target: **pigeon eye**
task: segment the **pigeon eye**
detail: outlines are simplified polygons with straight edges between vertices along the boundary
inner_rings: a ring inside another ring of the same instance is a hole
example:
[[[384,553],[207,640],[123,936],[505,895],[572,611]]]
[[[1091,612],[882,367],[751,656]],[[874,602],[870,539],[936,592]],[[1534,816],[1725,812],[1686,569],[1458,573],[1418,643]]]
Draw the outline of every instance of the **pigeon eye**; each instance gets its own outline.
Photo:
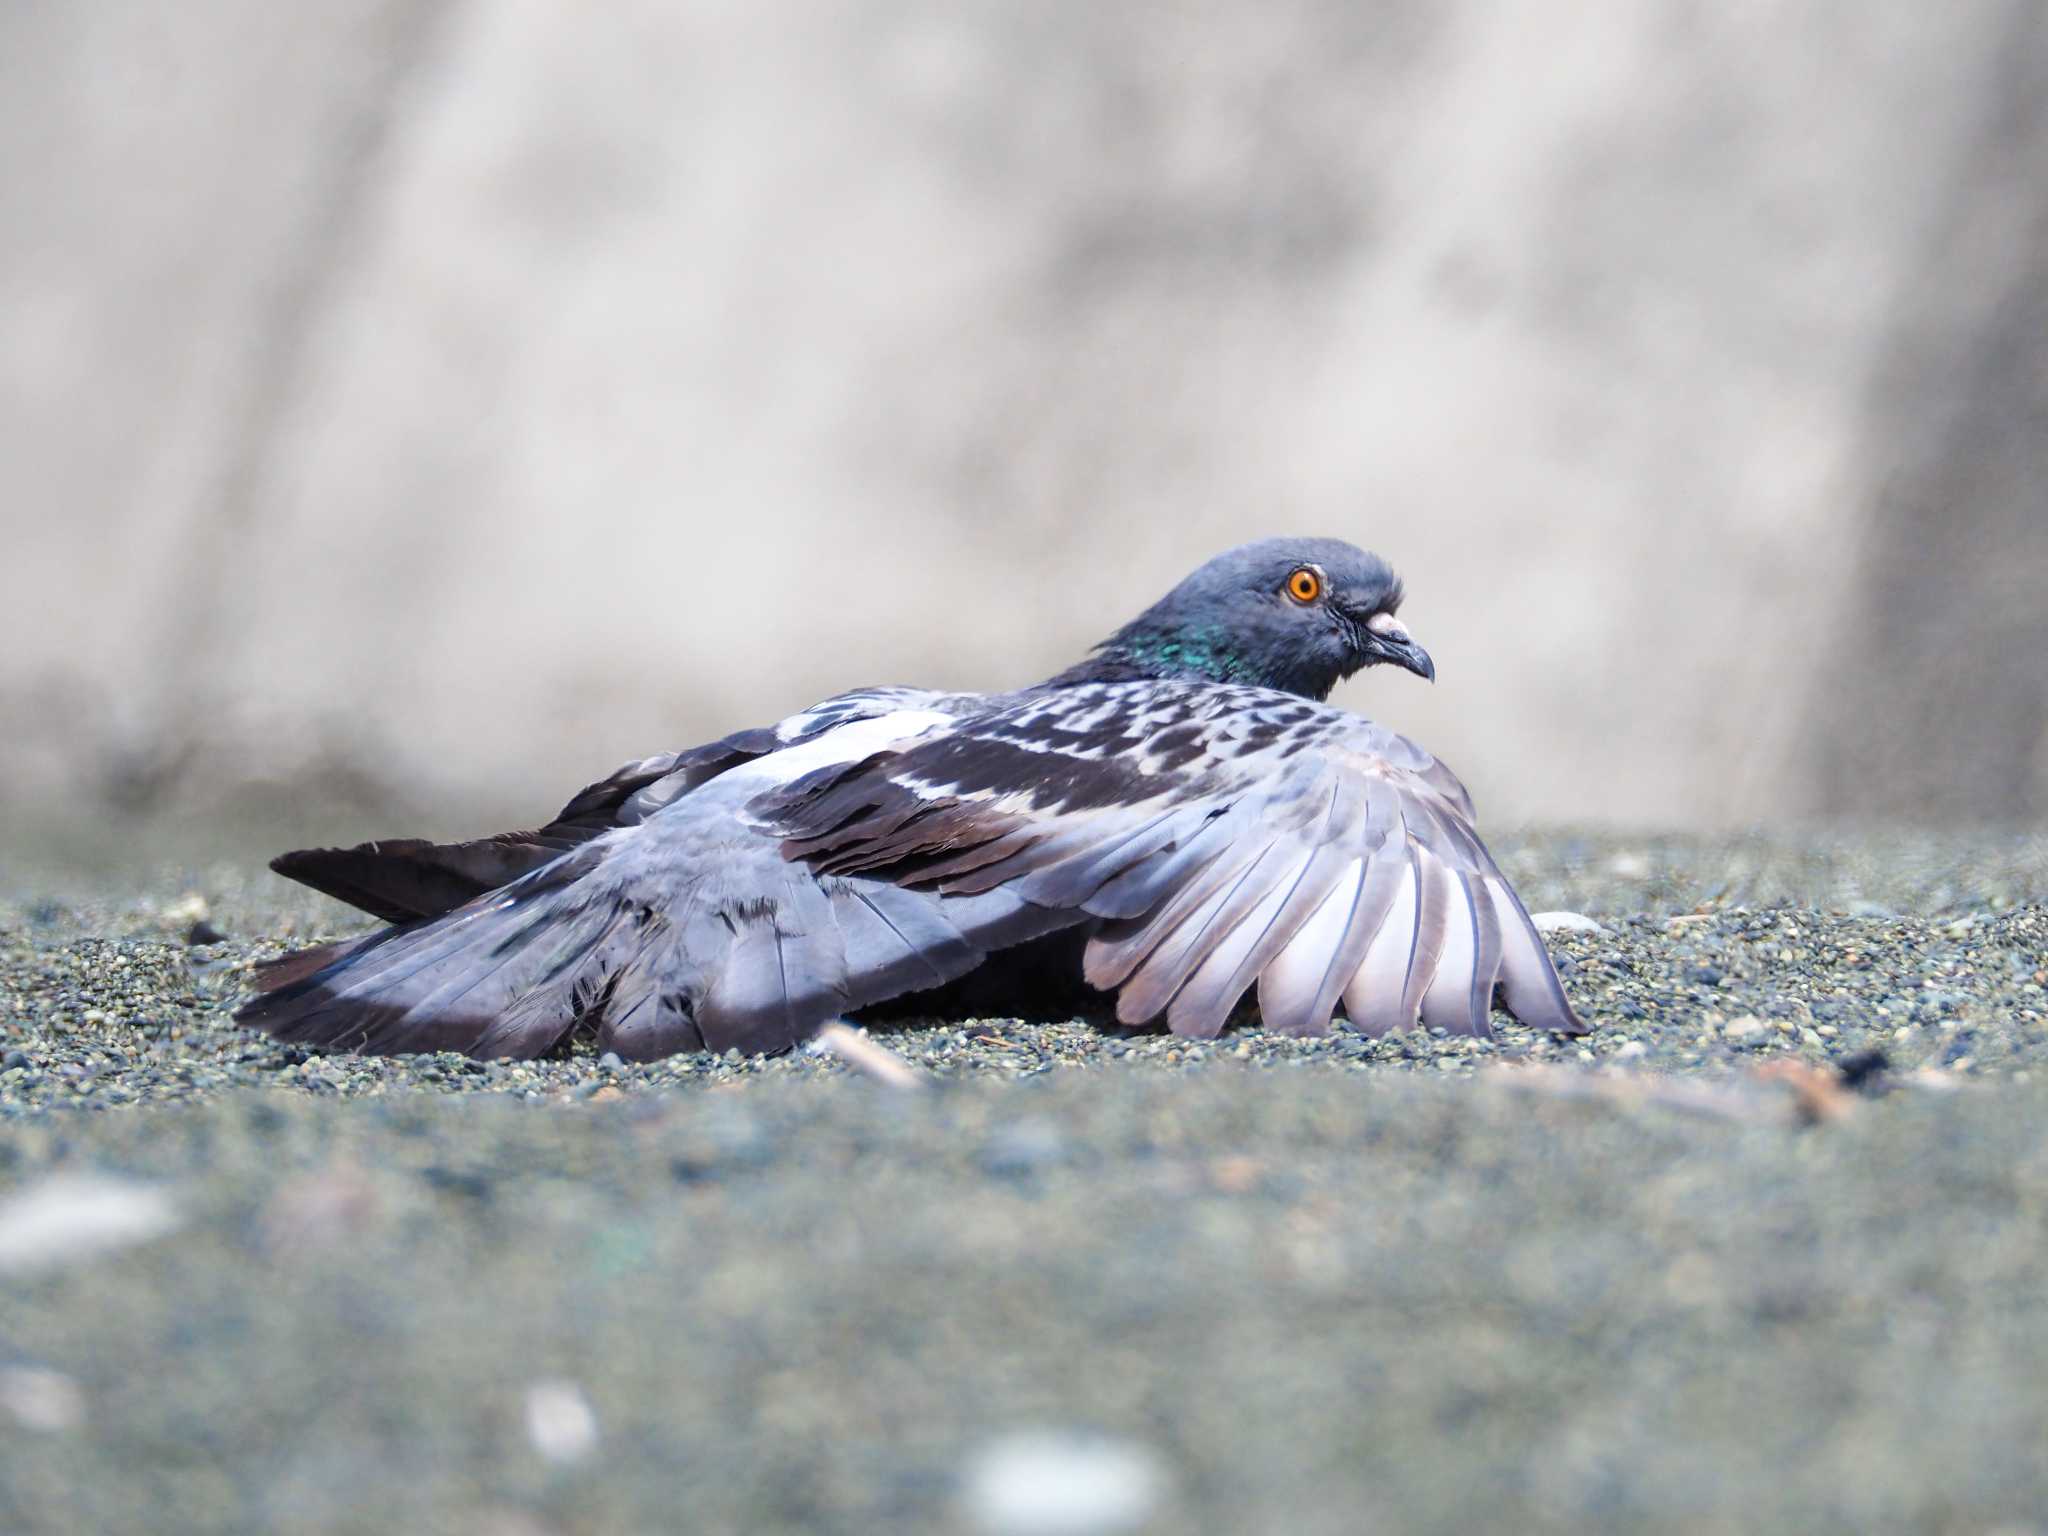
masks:
[[[1285,589],[1290,597],[1302,604],[1314,603],[1322,594],[1323,583],[1319,573],[1307,566],[1295,570],[1287,580]]]

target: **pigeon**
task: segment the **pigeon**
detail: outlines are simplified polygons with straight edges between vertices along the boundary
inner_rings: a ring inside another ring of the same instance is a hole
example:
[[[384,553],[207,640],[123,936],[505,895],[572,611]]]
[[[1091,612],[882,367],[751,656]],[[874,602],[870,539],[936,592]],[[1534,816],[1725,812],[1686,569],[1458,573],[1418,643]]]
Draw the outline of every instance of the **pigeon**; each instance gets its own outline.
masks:
[[[272,868],[384,920],[389,927],[270,961],[237,1017],[286,1041],[379,1054],[456,1050],[478,1058],[539,1057],[580,1029],[629,1061],[699,1050],[784,1051],[859,1010],[924,1002],[1001,965],[1006,984],[1060,983],[1089,993],[1125,1023],[1214,1038],[1253,992],[1265,1028],[1298,1037],[1327,1033],[1337,1013],[1372,1036],[1417,1026],[1487,1036],[1496,1000],[1528,1027],[1583,1033],[1536,926],[1475,832],[1471,798],[1447,767],[1395,731],[1324,702],[1337,682],[1369,666],[1392,666],[1434,681],[1435,665],[1398,617],[1404,588],[1383,559],[1337,539],[1265,539],[1217,555],[1067,671],[1015,692],[973,695],[884,686],[843,693],[770,726],[630,764],[579,793],[545,827],[457,844],[396,840],[282,854]]]

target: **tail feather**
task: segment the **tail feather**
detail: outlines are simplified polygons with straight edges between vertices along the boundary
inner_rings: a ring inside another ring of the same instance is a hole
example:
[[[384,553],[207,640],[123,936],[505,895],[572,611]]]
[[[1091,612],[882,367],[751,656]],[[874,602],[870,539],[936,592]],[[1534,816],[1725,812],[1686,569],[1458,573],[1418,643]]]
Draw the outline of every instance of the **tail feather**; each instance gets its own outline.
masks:
[[[256,964],[253,983],[259,993],[275,992],[292,986],[362,949],[379,935],[366,935],[360,937],[312,945]]]
[[[445,914],[537,870],[617,826],[634,825],[732,768],[784,745],[773,730],[750,730],[682,752],[641,759],[584,788],[546,826],[451,845],[420,839],[389,839],[343,848],[318,848],[287,852],[271,862],[272,870],[391,923],[406,923]]]
[[[542,832],[509,833],[467,844],[439,845],[417,839],[375,841],[348,848],[301,849],[278,856],[270,866],[275,872],[389,922],[402,923],[451,911],[552,861],[583,839]]]

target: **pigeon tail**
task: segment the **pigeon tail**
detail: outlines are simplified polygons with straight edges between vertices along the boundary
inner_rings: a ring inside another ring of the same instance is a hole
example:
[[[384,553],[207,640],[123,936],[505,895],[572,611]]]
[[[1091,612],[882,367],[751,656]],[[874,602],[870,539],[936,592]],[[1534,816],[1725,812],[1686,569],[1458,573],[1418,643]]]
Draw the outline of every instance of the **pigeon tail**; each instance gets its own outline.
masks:
[[[577,900],[577,885],[593,861],[575,852],[503,889],[471,900],[436,918],[396,925],[366,937],[284,956],[258,977],[262,990],[236,1016],[289,1042],[375,1053],[457,1051],[479,1056],[538,1056],[565,1038],[594,995],[579,988],[588,964],[610,935],[602,917]]]
[[[774,730],[747,730],[689,750],[636,760],[582,790],[544,827],[451,844],[438,844],[422,839],[386,839],[349,847],[294,850],[271,860],[272,871],[396,925],[442,915],[541,868],[613,827],[638,823],[731,768],[754,760],[786,744]]]

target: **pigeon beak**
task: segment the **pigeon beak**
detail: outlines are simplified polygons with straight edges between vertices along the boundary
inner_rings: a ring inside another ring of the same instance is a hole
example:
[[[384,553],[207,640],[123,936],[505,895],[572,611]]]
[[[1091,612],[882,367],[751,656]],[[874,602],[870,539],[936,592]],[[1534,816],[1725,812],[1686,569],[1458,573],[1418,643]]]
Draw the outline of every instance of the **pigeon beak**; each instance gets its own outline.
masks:
[[[1378,613],[1365,624],[1368,652],[1374,663],[1392,663],[1431,682],[1436,678],[1434,664],[1427,651],[1415,642],[1405,627],[1389,613]]]

